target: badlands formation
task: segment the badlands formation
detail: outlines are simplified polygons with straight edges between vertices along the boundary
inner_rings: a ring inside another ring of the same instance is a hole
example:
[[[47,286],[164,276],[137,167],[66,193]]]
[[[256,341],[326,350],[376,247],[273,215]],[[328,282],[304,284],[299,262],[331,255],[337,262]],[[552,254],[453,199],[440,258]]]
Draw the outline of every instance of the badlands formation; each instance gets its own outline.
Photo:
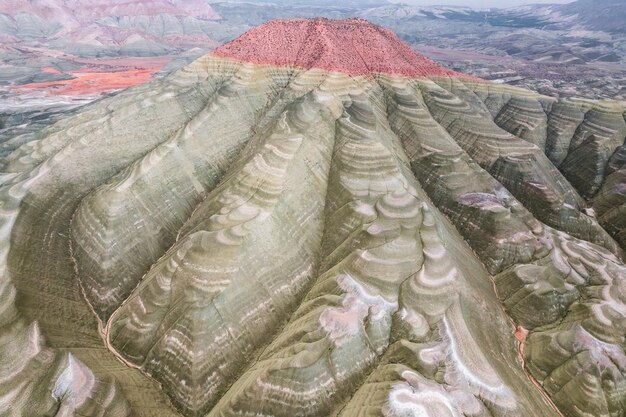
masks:
[[[256,416],[619,417],[626,414],[626,146],[623,102],[559,100],[452,72],[413,52],[391,32],[360,19],[270,21],[170,76],[101,100],[41,131],[35,140],[21,146],[1,161],[0,208],[0,416]]]

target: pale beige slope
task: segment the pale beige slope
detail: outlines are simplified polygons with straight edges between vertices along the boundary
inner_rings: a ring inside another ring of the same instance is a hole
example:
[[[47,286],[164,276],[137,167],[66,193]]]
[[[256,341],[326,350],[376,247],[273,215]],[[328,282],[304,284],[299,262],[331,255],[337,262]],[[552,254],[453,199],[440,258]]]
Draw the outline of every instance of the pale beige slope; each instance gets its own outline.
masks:
[[[101,319],[106,320],[135,287],[144,273],[174,241],[180,228],[196,206],[220,180],[228,167],[238,155],[259,120],[263,109],[283,89],[271,80],[269,75],[256,71],[250,66],[236,67],[211,79],[212,93],[202,109],[192,120],[169,139],[108,181],[83,200],[73,219],[72,233],[76,263],[87,297]],[[113,230],[125,230],[125,234],[109,233]]]
[[[234,166],[223,183],[200,204],[183,228],[175,245],[151,269],[126,304],[113,315],[109,323],[111,344],[128,360],[139,365],[163,384],[187,415],[203,415],[248,364],[295,307],[315,276],[321,235],[324,223],[323,213],[329,162],[333,145],[334,119],[328,108],[315,100],[313,93],[289,103],[275,122],[251,141],[243,153],[242,162]]]
[[[441,134],[416,86],[392,81],[389,86],[389,117],[394,129],[402,139],[417,177],[438,206],[446,213],[492,272],[499,273],[495,278],[499,296],[515,322],[530,331],[525,353],[530,371],[567,415],[591,415],[616,416],[623,412],[626,401],[623,393],[626,386],[624,344],[626,301],[623,278],[626,274],[626,267],[615,255],[600,247],[574,238],[540,223],[504,188],[471,160],[450,137]]]
[[[56,356],[61,358],[70,353],[92,369],[79,372],[51,372],[36,377],[27,367],[3,369],[4,375],[12,375],[5,383],[7,393],[18,388],[21,380],[36,381],[40,391],[30,394],[28,390],[17,389],[25,398],[19,402],[8,397],[3,406],[10,406],[12,415],[36,415],[48,412],[44,407],[56,409],[62,401],[69,401],[80,412],[98,415],[99,411],[88,404],[94,400],[113,410],[128,399],[133,411],[127,406],[120,411],[109,411],[114,415],[176,415],[164,394],[156,384],[118,361],[106,348],[98,332],[95,318],[85,301],[75,277],[70,253],[69,222],[76,206],[87,192],[167,138],[200,110],[210,91],[210,84],[198,84],[200,73],[182,74],[167,80],[162,88],[142,87],[139,95],[131,90],[92,108],[85,116],[78,114],[71,125],[81,126],[82,131],[60,130],[15,152],[7,167],[7,172],[25,170],[14,174],[2,189],[2,229],[5,234],[2,256],[3,304],[7,309],[12,308],[14,295],[19,313],[2,315],[8,323],[3,333],[5,340],[12,340],[13,344],[2,344],[2,358],[22,358],[23,354],[42,344],[41,333],[51,348],[45,350],[49,363]],[[99,387],[82,382],[95,376],[100,380],[114,379],[123,387],[124,394],[99,402]],[[83,392],[54,395],[54,387],[60,385],[85,385]],[[27,365],[43,371],[45,366],[37,356],[26,354]],[[23,337],[18,337],[22,320],[28,323],[35,319],[39,325],[29,324],[31,330]],[[85,365],[71,365],[81,370]]]
[[[586,200],[586,213],[597,217],[599,222],[624,249],[626,245],[624,234],[625,226],[623,212],[624,193],[622,175],[616,172],[622,169],[624,162],[624,150],[626,146],[626,106],[624,102],[605,100],[597,101],[577,99],[557,100],[517,88],[465,81],[466,85],[482,100],[501,127],[538,146]],[[547,129],[544,136],[544,117],[540,111],[541,107],[547,118]],[[593,241],[586,232],[575,236]],[[560,228],[556,223],[546,222],[554,226]],[[593,206],[596,211],[587,210]],[[515,111],[511,111],[511,102],[513,106]]]
[[[17,417],[61,411],[59,415],[242,416],[257,413],[274,416],[379,415],[557,416],[551,400],[567,415],[618,417],[626,410],[624,345],[625,305],[623,250],[591,215],[581,194],[605,185],[596,201],[603,218],[621,201],[612,189],[621,184],[619,163],[602,172],[596,164],[617,150],[623,130],[615,103],[560,102],[518,90],[475,81],[443,78],[414,80],[392,76],[356,77],[320,71],[244,64],[208,55],[168,78],[109,98],[54,126],[39,140],[16,150],[3,164],[2,209],[0,359],[0,405]],[[590,152],[595,162],[571,185],[572,173],[560,174],[553,163],[573,160],[578,153]]]
[[[406,165],[400,143],[386,124],[380,88],[373,86],[365,92],[355,91],[344,99],[345,114],[338,122],[336,149],[331,170],[321,273],[316,283],[283,331],[263,353],[258,361],[226,394],[209,416],[240,416],[251,410],[273,416],[370,415],[481,415],[528,415],[540,408],[545,415],[553,414],[519,366],[510,366],[517,361],[510,325],[498,304],[489,276],[445,219],[435,212]],[[401,394],[403,390],[414,391],[419,390],[413,398]],[[372,382],[377,382],[376,395],[372,395]]]

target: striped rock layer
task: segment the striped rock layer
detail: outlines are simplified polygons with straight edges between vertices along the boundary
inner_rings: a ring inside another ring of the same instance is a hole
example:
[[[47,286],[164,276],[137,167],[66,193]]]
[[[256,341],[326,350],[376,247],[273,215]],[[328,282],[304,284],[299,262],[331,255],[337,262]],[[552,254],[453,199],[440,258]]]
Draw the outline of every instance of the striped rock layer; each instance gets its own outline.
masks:
[[[518,417],[531,416],[623,416],[626,412],[626,266],[622,258],[626,242],[626,125],[622,103],[559,100],[453,73],[416,54],[387,31],[360,20],[313,20],[271,21],[170,76],[99,101],[48,128],[1,161],[0,204],[0,416],[343,416]]]

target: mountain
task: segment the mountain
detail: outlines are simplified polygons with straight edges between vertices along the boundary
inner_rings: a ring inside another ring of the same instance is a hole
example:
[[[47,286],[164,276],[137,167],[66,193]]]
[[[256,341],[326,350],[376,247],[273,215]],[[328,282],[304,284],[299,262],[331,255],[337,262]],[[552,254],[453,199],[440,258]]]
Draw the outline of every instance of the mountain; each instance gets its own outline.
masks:
[[[576,28],[597,31],[622,33],[626,31],[626,25],[623,21],[626,17],[626,11],[623,0],[579,0],[564,4],[532,4],[516,7],[480,8],[476,8],[460,6],[412,6],[405,4],[389,4],[371,5],[363,10],[364,14],[380,17],[394,17],[398,18],[417,17],[455,21],[463,21],[467,23],[477,23],[510,28],[543,29],[569,29]]]
[[[41,101],[50,101],[49,96],[63,96],[83,101],[86,97],[92,100],[102,94],[144,82],[176,56],[196,47],[202,47],[204,53],[221,43],[212,37],[219,16],[204,0],[150,0],[138,1],[116,0],[7,0],[0,3],[0,86],[10,86],[0,93],[5,101],[11,101],[17,93],[25,100],[30,97],[35,106]]]
[[[61,50],[71,53],[88,53],[92,55],[152,55],[156,52],[161,53],[161,48],[168,47],[174,48],[186,39],[195,36],[207,36],[203,30],[211,21],[219,19],[219,15],[203,0],[144,0],[140,1],[114,0],[9,0],[0,4],[0,31],[10,39],[31,42],[44,41]]]
[[[415,52],[392,32],[361,19],[316,19],[276,20],[255,28],[170,75],[99,100],[37,133],[2,159],[0,199],[0,414],[10,416],[367,416],[620,416],[626,412],[626,266],[623,259],[626,246],[626,126],[623,102],[552,98],[452,71]]]
[[[572,97],[603,98],[624,100],[626,96],[626,35],[623,14],[626,8],[609,6],[616,3],[607,1],[583,7],[584,2],[576,2],[564,5],[528,5],[523,7],[480,9],[466,7],[436,6],[423,7],[393,4],[359,10],[357,15],[393,30],[405,41],[422,53],[459,71],[513,85],[521,86],[553,97]],[[614,17],[598,18],[595,25],[590,23],[590,19],[608,14]]]
[[[310,7],[326,9],[360,9],[373,7],[377,7],[390,4],[390,2],[386,0],[347,0],[339,3],[331,0],[229,0],[225,1],[215,0],[210,0],[210,3],[223,5],[224,4],[236,4],[253,5],[290,7],[288,6],[305,7]]]
[[[531,6],[531,8],[545,15],[550,19],[558,23],[566,24],[590,30],[622,33],[626,33],[626,9],[622,0],[579,0],[563,5],[539,6]]]
[[[0,143],[12,147],[4,143],[8,138],[18,143],[33,134],[32,126],[49,123],[56,118],[56,114],[85,104],[112,92],[145,82],[185,57],[195,49],[202,49],[195,56],[203,55],[223,41],[215,39],[217,32],[229,34],[228,30],[215,31],[221,18],[204,0],[7,0],[0,2]],[[8,148],[2,147],[0,154],[5,153]]]
[[[396,4],[370,8],[359,11],[359,16],[379,22],[389,27],[397,28],[406,40],[419,40],[423,37],[431,38],[429,44],[434,45],[432,38],[442,37],[441,44],[449,47],[461,49],[495,49],[497,52],[542,62],[549,61],[576,64],[591,62],[621,62],[624,56],[621,52],[626,26],[623,22],[626,17],[623,5],[619,5],[613,0],[598,2],[581,0],[563,5],[531,5],[509,8],[474,9],[469,7],[439,6],[420,7]],[[434,33],[426,34],[427,29]]]
[[[135,85],[173,70],[256,26],[277,18],[294,18],[327,17],[332,18],[363,17],[394,31],[405,41],[420,52],[459,71],[527,88],[551,96],[626,99],[626,36],[618,31],[590,30],[581,19],[593,15],[590,11],[569,16],[559,8],[563,5],[544,5],[507,9],[476,9],[449,6],[415,7],[375,0],[340,2],[300,0],[296,1],[211,1],[149,0],[128,2],[121,0],[13,0],[0,3],[0,143],[4,141],[21,128],[6,123],[24,119],[27,114],[38,116],[30,121],[40,124],[44,115],[56,112],[55,104],[78,106],[125,87]],[[610,10],[613,16],[619,16],[619,10]]]

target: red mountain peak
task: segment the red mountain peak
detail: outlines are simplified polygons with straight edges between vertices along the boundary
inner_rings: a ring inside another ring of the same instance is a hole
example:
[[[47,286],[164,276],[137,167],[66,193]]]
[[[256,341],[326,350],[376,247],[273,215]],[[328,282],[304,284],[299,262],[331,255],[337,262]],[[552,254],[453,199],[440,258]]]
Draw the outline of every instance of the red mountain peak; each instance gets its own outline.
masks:
[[[355,18],[340,20],[322,18],[296,19],[274,20],[250,30],[232,41],[216,49],[213,54],[252,63],[307,68],[318,68],[355,75],[368,75],[374,73],[396,74],[412,77],[451,76],[470,76],[449,70],[418,53],[402,41],[391,31],[362,19]]]

